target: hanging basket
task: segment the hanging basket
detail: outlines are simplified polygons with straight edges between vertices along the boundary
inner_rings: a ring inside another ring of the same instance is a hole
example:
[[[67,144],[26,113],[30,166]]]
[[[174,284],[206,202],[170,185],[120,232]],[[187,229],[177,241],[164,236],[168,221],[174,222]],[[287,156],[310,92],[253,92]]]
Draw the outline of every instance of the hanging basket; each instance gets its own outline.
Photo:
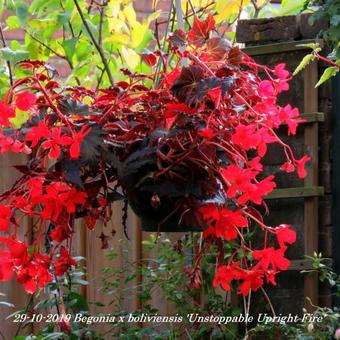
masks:
[[[202,205],[208,203],[221,204],[225,204],[225,198],[222,192],[218,192],[214,195],[200,200],[194,197],[178,197],[176,198],[163,196],[159,198],[159,196],[142,190],[134,190],[128,194],[128,200],[131,207],[134,212],[141,220],[141,227],[143,231],[152,232],[201,232],[208,228],[197,209]],[[152,204],[149,203],[156,199],[158,200]]]

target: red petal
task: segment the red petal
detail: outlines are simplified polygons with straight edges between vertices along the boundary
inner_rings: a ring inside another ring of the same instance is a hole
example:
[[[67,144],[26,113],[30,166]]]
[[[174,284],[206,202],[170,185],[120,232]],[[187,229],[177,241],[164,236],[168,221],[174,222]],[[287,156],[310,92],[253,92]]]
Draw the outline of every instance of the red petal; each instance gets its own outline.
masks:
[[[36,97],[35,95],[28,92],[23,92],[16,95],[16,107],[21,110],[24,111],[26,111],[30,109],[36,102]]]

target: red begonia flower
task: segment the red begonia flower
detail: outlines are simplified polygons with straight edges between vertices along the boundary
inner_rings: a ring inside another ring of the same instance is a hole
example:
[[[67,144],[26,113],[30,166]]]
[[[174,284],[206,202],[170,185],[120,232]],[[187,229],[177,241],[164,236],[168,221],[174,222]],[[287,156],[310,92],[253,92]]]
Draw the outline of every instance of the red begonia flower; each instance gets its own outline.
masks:
[[[34,94],[27,92],[22,92],[15,95],[15,103],[17,108],[23,111],[26,111],[30,109],[36,102],[36,97]]]
[[[307,176],[307,172],[305,168],[306,163],[312,159],[308,156],[304,156],[299,160],[295,160],[295,163],[297,167],[297,171],[299,178],[305,178]]]
[[[2,125],[6,127],[10,127],[11,125],[9,118],[11,118],[15,117],[15,110],[11,105],[7,104],[0,100],[0,125]]]
[[[294,230],[290,229],[290,225],[281,225],[276,228],[276,236],[280,247],[283,248],[287,245],[285,244],[292,244],[296,242],[296,233]]]
[[[286,65],[285,63],[280,63],[282,64],[277,64],[274,68],[274,73],[277,77],[281,79],[285,79],[289,77],[290,73],[285,69]]]
[[[10,225],[11,211],[11,210],[8,206],[2,205],[0,205],[0,231],[7,231]]]
[[[60,276],[62,275],[73,266],[75,266],[78,264],[77,263],[70,255],[68,251],[65,247],[62,246],[60,252],[59,257],[55,262],[55,274],[56,276]]]

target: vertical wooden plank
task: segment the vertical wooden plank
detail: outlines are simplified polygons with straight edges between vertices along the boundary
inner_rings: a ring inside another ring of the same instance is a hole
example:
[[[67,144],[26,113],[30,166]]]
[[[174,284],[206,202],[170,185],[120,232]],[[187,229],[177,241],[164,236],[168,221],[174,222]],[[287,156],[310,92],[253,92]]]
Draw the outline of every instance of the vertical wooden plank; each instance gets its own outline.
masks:
[[[318,198],[316,197],[305,198],[304,224],[305,238],[304,242],[305,246],[305,254],[309,255],[313,255],[314,251],[318,251]],[[305,125],[304,136],[307,154],[311,157],[311,161],[307,165],[308,174],[304,182],[305,186],[318,186],[318,122]],[[315,61],[307,66],[304,71],[304,112],[318,112],[318,91],[315,87],[318,77],[318,69],[317,62]],[[304,294],[311,299],[313,303],[317,305],[318,301],[318,277],[315,273],[305,275],[305,279]],[[310,308],[308,302],[305,307]]]
[[[130,240],[125,240],[131,244],[127,247],[132,250],[129,257],[130,262],[131,260],[135,265],[134,271],[135,269],[136,271],[141,264],[142,254],[142,232],[140,223],[140,219],[136,216],[129,207],[128,214],[128,229]],[[130,310],[134,310],[141,309],[141,302],[138,295],[135,289],[131,297],[130,306],[128,306]],[[142,277],[140,273],[138,273],[135,280],[132,281],[131,284],[139,286],[142,282]]]
[[[95,315],[99,313],[113,313],[119,311],[112,304],[108,305],[112,299],[106,293],[101,290],[102,286],[102,270],[104,267],[113,266],[116,268],[120,268],[122,264],[122,256],[121,251],[122,247],[121,240],[123,234],[121,225],[122,217],[122,207],[121,203],[116,203],[113,207],[113,213],[112,218],[106,227],[101,223],[98,222],[96,226],[92,231],[83,226],[83,230],[86,234],[86,278],[89,283],[86,289],[86,297],[89,304],[90,315]],[[113,260],[108,260],[107,256],[111,249],[101,249],[102,244],[99,237],[102,232],[111,238],[109,243],[115,245],[115,249],[118,253],[118,256]],[[106,332],[112,327],[108,324],[102,322],[92,326],[101,332]],[[112,227],[117,232],[113,237],[111,233]],[[106,306],[99,306],[95,304],[97,302]]]
[[[5,339],[11,339],[14,337],[19,324],[13,322],[13,319],[6,320],[7,316],[17,310],[24,308],[28,302],[30,297],[24,290],[22,286],[16,282],[16,278],[14,276],[9,282],[0,282],[0,292],[6,295],[0,299],[14,304],[15,308],[9,308],[5,306],[0,306],[0,329]],[[24,164],[26,162],[26,158],[21,155],[13,154],[9,153],[1,156],[0,163],[0,191],[8,190],[19,177],[19,173],[11,167],[14,165]],[[21,239],[25,239],[30,240],[31,236],[31,224],[29,219],[24,219],[18,229],[18,237]],[[20,334],[29,334],[32,330],[32,325],[30,325]]]

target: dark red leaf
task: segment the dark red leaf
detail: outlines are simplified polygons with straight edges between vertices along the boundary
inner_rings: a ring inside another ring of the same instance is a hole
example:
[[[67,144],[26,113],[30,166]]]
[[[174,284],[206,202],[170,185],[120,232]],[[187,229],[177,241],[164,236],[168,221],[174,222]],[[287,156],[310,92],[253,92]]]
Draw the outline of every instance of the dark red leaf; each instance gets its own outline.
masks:
[[[173,33],[170,34],[169,43],[170,41],[170,46],[171,48],[175,48],[182,47],[186,45],[186,32],[180,29],[176,29]]]
[[[212,15],[210,14],[209,14],[206,20],[202,21],[196,17],[195,16],[193,25],[192,29],[189,31],[188,38],[189,42],[197,47],[199,47],[203,45],[209,37],[209,33],[214,29],[215,25],[215,21]]]
[[[210,61],[217,61],[221,60],[225,57],[227,53],[230,48],[230,44],[228,40],[222,38],[216,37],[207,40],[207,52],[206,50],[205,60]]]
[[[154,66],[156,64],[157,60],[157,58],[155,54],[151,53],[143,53],[142,55],[141,53],[141,58],[143,62],[144,62],[148,65],[150,66]]]
[[[234,66],[238,67],[242,61],[242,53],[239,47],[237,46],[231,48],[228,54],[227,59],[228,64],[230,64],[233,66]]]

